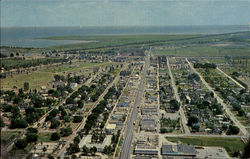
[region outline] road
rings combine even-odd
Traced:
[[[66,152],[66,150],[70,144],[78,134],[78,132],[80,132],[84,127],[87,120],[87,118],[92,112],[93,109],[98,105],[101,100],[103,100],[104,95],[105,96],[109,89],[111,87],[116,83],[117,83],[120,77],[120,75],[117,75],[115,78],[104,91],[95,103],[88,112],[87,115],[86,119],[85,117],[84,119],[79,125],[76,129],[72,134],[70,137],[70,138],[66,143],[62,149],[61,149],[57,155],[57,157],[64,158],[64,156]],[[128,67],[126,66],[128,65],[125,65],[122,70],[123,70]]]
[[[217,94],[209,85],[204,79],[201,75],[193,66],[188,60],[186,57],[186,60],[190,67],[193,71],[194,72],[198,74],[203,83],[208,89],[210,91],[214,93],[214,97],[217,99],[218,103],[220,103],[223,107],[225,111],[228,115],[229,117],[234,123],[242,132],[246,138],[249,138],[249,133],[243,125],[238,121],[234,115],[230,110],[228,107],[223,101]]]
[[[131,114],[126,126],[124,136],[124,141],[121,148],[121,152],[122,152],[120,156],[118,157],[121,159],[128,159],[130,158],[132,143],[133,138],[134,134],[134,127],[133,123],[136,121],[138,113],[138,108],[136,107],[140,106],[142,98],[144,91],[144,85],[147,69],[148,71],[149,61],[149,54],[147,54],[145,61],[145,66],[143,71],[141,80],[139,86],[139,87],[137,90],[135,99],[134,106],[133,106]]]
[[[238,82],[230,76],[228,75],[223,71],[219,68],[217,66],[217,70],[223,74],[224,75],[231,80],[240,87],[244,89],[246,88],[244,87]]]
[[[123,90],[121,91],[122,93],[121,94],[117,100],[110,114],[109,115],[109,116],[105,124],[104,128],[106,128],[111,118],[114,113],[114,112],[116,109],[118,102],[119,104],[120,99],[123,95],[123,93],[125,89],[125,87],[126,89],[129,81],[129,78],[128,78],[124,87],[123,86]],[[135,68],[135,66],[131,72],[132,75],[133,73]]]
[[[185,134],[188,135],[190,134],[190,131],[187,125],[187,121],[186,117],[184,113],[184,111],[182,107],[181,101],[178,94],[177,88],[175,82],[175,80],[172,74],[171,69],[169,62],[169,60],[167,57],[167,65],[169,72],[169,73],[171,80],[172,88],[173,88],[176,100],[181,104],[180,108],[179,112],[180,110],[180,113],[182,121]]]
[[[234,82],[235,84],[244,89],[246,87],[243,86],[238,82],[230,76],[227,74],[217,66],[216,69],[224,75]],[[211,63],[206,59],[205,58],[206,62]]]

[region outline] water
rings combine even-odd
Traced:
[[[8,46],[31,47],[35,47],[39,48],[65,44],[80,43],[84,41],[70,40],[50,40],[38,39],[41,38],[55,36],[73,36],[96,35],[122,35],[127,34],[125,35],[134,34],[216,34],[233,32],[246,31],[248,30],[248,26],[244,25],[237,25],[232,26],[172,26],[156,27],[158,26],[152,27],[37,27],[15,28],[1,28],[1,46]]]

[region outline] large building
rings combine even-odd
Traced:
[[[194,147],[194,146],[185,145],[181,144],[176,144],[178,145],[162,145],[161,152],[162,155],[171,156],[188,156],[192,157],[196,156],[196,151]]]

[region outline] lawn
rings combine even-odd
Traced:
[[[37,71],[36,72],[32,72],[28,74],[24,73],[20,74],[16,74],[12,76],[14,77],[9,76],[4,79],[1,79],[1,89],[12,89],[14,85],[15,86],[18,88],[23,88],[24,81],[25,82],[29,82],[29,86],[31,89],[40,88],[41,86],[45,86],[54,79],[53,74],[49,72],[45,72]]]
[[[3,143],[3,145],[8,143],[12,138],[13,140],[15,136],[18,135],[18,132],[10,132],[2,131],[1,134],[1,146]]]
[[[224,147],[231,156],[234,152],[235,152],[244,150],[244,146],[245,146],[244,142],[239,138],[232,138],[214,137],[166,137],[166,139],[172,142],[178,142],[180,141],[181,143],[193,145],[202,146],[211,146]]]
[[[51,139],[51,134],[53,133],[39,133],[38,136],[39,134],[38,139],[38,143],[43,142],[51,142],[50,137]]]

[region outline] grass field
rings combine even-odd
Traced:
[[[17,135],[18,135],[18,132],[10,132],[2,131],[1,134],[1,146],[3,143],[3,145],[7,143]]]
[[[164,55],[183,56],[250,56],[250,48],[233,49],[227,48],[216,47],[208,46],[193,46],[189,47],[177,48],[175,49],[173,48],[165,50],[160,50],[156,51],[155,55]]]
[[[55,74],[70,73],[78,72],[81,70],[92,68],[108,66],[109,65],[116,64],[114,63],[82,63],[78,62],[71,65],[67,64],[62,65],[58,66],[50,66],[42,68],[41,70],[32,72],[28,74],[24,73],[20,74],[14,74],[13,77],[9,76],[7,78],[1,79],[1,89],[12,89],[14,85],[18,88],[23,88],[24,81],[25,82],[29,82],[29,87],[32,89],[40,89],[41,86],[49,86],[52,81],[53,81],[54,77]]]
[[[83,49],[84,48],[86,49],[95,48],[116,47],[126,45],[139,45],[151,43],[156,43],[170,41],[176,40],[180,40],[192,38],[199,37],[199,35],[115,35],[111,36],[70,36],[50,37],[44,39],[55,40],[79,40],[94,41],[98,41],[96,42],[87,43],[75,44],[55,46],[51,48],[58,49],[79,48]]]
[[[52,81],[54,77],[53,78],[53,73],[47,72],[36,71],[28,74],[25,73],[21,74],[17,74],[13,75],[13,77],[8,76],[7,78],[3,79],[1,79],[1,89],[12,89],[14,85],[15,86],[18,88],[23,88],[24,81],[25,82],[29,82],[29,87],[32,89],[39,88],[42,86],[47,86],[48,82],[50,82]]]
[[[51,134],[53,133],[39,133],[38,140],[37,142],[39,143],[42,142],[51,142],[50,137],[51,139]]]
[[[114,64],[116,63],[84,63],[78,62],[76,63],[71,65],[67,64],[54,67],[51,67],[43,71],[55,73],[60,73],[64,72],[68,73],[79,72],[80,70],[92,68],[98,67],[102,67]]]
[[[232,154],[233,153],[239,151],[243,151],[244,149],[245,144],[244,143],[240,138],[232,138],[214,137],[166,137],[166,139],[172,142],[180,142],[186,144],[201,146],[211,146],[224,147],[231,156]]]

